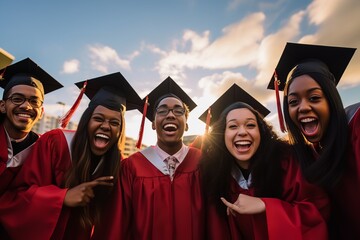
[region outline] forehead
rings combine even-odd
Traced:
[[[8,96],[14,94],[21,94],[26,96],[27,97],[37,97],[41,99],[43,98],[42,95],[41,91],[38,88],[26,85],[17,85],[13,87],[8,91]]]
[[[227,122],[228,121],[233,120],[238,120],[255,119],[256,121],[256,117],[249,109],[245,108],[237,108],[239,109],[234,109],[229,112],[226,117]]]
[[[93,114],[94,115],[98,115],[96,114],[102,115],[106,117],[112,118],[116,118],[121,119],[121,113],[118,111],[112,110],[104,106],[100,105],[99,105],[94,109]]]
[[[170,107],[175,106],[183,106],[183,103],[178,99],[174,97],[167,97],[163,99],[159,102],[159,103],[157,107],[160,106],[166,106]]]
[[[305,91],[316,88],[321,89],[320,85],[317,83],[318,82],[308,75],[301,75],[301,76],[294,78],[288,87],[288,94]]]

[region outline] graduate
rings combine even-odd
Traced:
[[[0,71],[0,86],[4,88],[2,100],[0,100],[0,143],[1,147],[0,152],[0,194],[5,191],[8,185],[16,175],[33,145],[40,136],[32,130],[33,126],[42,118],[44,111],[43,103],[44,101],[44,95],[62,87],[63,86],[28,57],[5,68]]]
[[[152,129],[156,131],[157,139],[157,144],[144,149],[130,156],[122,161],[121,182],[123,187],[125,207],[129,221],[127,239],[203,239],[204,220],[202,199],[198,171],[198,161],[200,157],[200,150],[185,145],[182,140],[184,132],[188,129],[187,119],[189,113],[196,105],[191,99],[169,76],[147,96],[149,105],[146,116],[152,123]]]
[[[102,216],[102,210],[111,199],[113,183],[117,182],[121,157],[119,145],[124,137],[124,114],[127,109],[141,108],[141,99],[121,74],[118,72],[78,83],[77,84],[82,90],[91,100],[87,108],[82,115],[76,132],[68,130],[59,129],[51,130],[40,137],[22,168],[7,192],[0,199],[0,222],[4,227],[10,239],[90,239],[92,233],[107,223]]]
[[[359,103],[351,106],[345,111],[336,86],[352,57],[356,49],[352,48],[329,46],[287,43],[276,68],[277,76],[272,78],[268,88],[284,90],[283,111],[290,141],[294,145],[302,171],[307,180],[325,188],[329,192],[332,208],[331,220],[329,226],[331,239],[360,239],[360,191],[360,152]],[[274,85],[275,80],[279,85]],[[281,113],[281,109],[277,110]]]
[[[329,216],[329,202],[326,193],[320,188],[307,182],[303,177],[297,162],[293,158],[291,146],[277,136],[270,125],[263,118],[270,112],[250,95],[235,84],[211,105],[211,129],[204,139],[200,164],[200,172],[206,201],[207,239],[254,239],[258,240],[275,239],[328,239],[326,220]],[[203,120],[206,112],[199,118]]]

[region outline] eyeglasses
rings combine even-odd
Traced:
[[[10,100],[13,104],[17,105],[21,105],[22,104],[26,101],[28,101],[30,105],[34,108],[38,108],[42,106],[43,105],[43,101],[35,97],[27,98],[22,95],[18,95],[16,94],[4,99],[6,100]]]
[[[167,116],[171,110],[172,112],[175,116],[183,116],[185,113],[185,109],[181,107],[176,107],[172,109],[170,109],[166,107],[158,107],[156,110],[156,114],[160,115],[161,116]]]

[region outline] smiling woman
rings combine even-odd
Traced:
[[[81,89],[91,100],[88,107],[83,113],[76,132],[59,129],[51,130],[40,137],[29,156],[29,160],[24,165],[11,187],[14,191],[6,192],[1,200],[0,215],[0,222],[11,239],[23,239],[30,235],[35,239],[89,239],[94,229],[107,228],[107,223],[101,217],[101,213],[109,202],[112,195],[114,182],[117,183],[121,158],[120,144],[124,136],[124,117],[126,105],[131,109],[142,104],[141,99],[119,72],[86,81],[86,88]],[[19,211],[26,205],[26,211]],[[19,232],[19,228],[24,230]],[[83,81],[79,85],[83,85]]]
[[[284,115],[289,133],[289,139],[293,144],[304,175],[308,181],[323,187],[330,193],[333,212],[329,228],[334,239],[360,239],[360,234],[359,224],[360,220],[360,192],[353,190],[360,187],[360,157],[359,118],[360,112],[357,104],[351,106],[347,113],[344,109],[343,104],[336,86],[352,57],[356,49],[352,48],[288,43],[279,61],[277,68],[278,73],[281,77],[279,89],[284,87]]]

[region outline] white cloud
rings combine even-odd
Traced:
[[[210,31],[204,31],[201,35],[191,30],[186,30],[183,35],[182,41],[175,41],[174,49],[167,52],[152,46],[153,51],[159,53],[163,56],[158,63],[157,68],[161,76],[166,76],[170,75],[182,79],[186,77],[185,70],[198,68],[213,69],[225,69],[234,68],[247,65],[255,61],[260,40],[263,38],[264,29],[263,24],[265,17],[263,13],[255,13],[246,17],[242,20],[234,24],[228,26],[223,29],[223,35],[212,42],[210,40]]]
[[[95,69],[103,73],[107,73],[108,72],[110,67],[119,67],[126,70],[130,70],[131,69],[129,60],[121,58],[116,51],[112,48],[107,46],[99,45],[92,45],[88,47],[90,52],[90,57],[92,61],[91,63],[94,69]],[[139,54],[138,52],[134,52],[133,55],[129,55],[131,59]]]
[[[301,38],[299,42],[308,43],[348,47],[356,47],[360,46],[360,1],[356,0],[334,0],[330,1],[322,0],[315,0],[307,7],[309,22],[317,27],[318,29],[313,35],[306,35]],[[355,52],[355,53],[339,84],[340,85],[350,85],[359,84],[360,68],[360,56],[359,52]]]
[[[259,53],[257,57],[256,66],[255,66],[258,70],[258,74],[256,77],[256,85],[265,87],[269,82],[272,75],[275,69],[278,60],[279,60],[283,50],[285,46],[287,41],[293,41],[301,33],[300,26],[305,14],[304,10],[294,14],[285,25],[276,32],[265,37],[262,41],[259,47]]]
[[[75,73],[79,71],[80,63],[80,61],[76,59],[72,59],[72,60],[65,61],[63,65],[63,69],[62,72],[66,74],[70,74]]]

